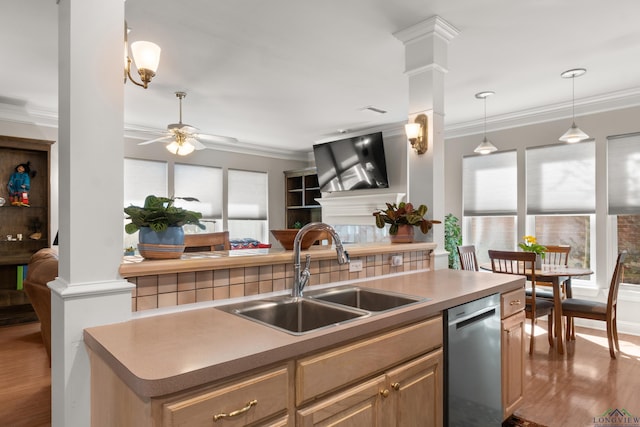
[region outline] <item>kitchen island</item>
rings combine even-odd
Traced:
[[[390,389],[402,392],[401,382],[393,381],[387,386],[387,377],[402,368],[404,372],[421,372],[426,385],[421,392],[428,395],[434,409],[429,417],[437,425],[442,423],[442,371],[443,335],[442,314],[444,310],[491,294],[509,294],[524,288],[524,278],[506,275],[447,270],[406,273],[352,282],[364,287],[391,291],[429,298],[424,301],[301,335],[292,335],[211,307],[141,318],[122,323],[85,329],[84,337],[91,359],[92,381],[92,425],[181,425],[201,425],[191,420],[203,415],[209,422],[214,415],[237,417],[239,425],[259,421],[265,425],[311,425],[330,413],[338,402],[354,402],[354,409],[367,401],[365,413],[384,419],[394,419],[395,409],[384,409]],[[381,387],[380,391],[363,400],[357,397]],[[209,404],[227,406],[227,412],[210,409]]]

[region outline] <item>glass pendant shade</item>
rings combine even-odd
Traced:
[[[131,46],[132,55],[137,68],[140,70],[148,70],[155,74],[158,68],[159,64],[161,49],[159,46],[154,43],[145,41],[135,41]]]
[[[490,142],[485,136],[483,140],[474,150],[475,153],[482,154],[488,154],[497,151],[497,147]]]
[[[408,139],[413,139],[417,138],[420,134],[420,127],[421,127],[419,123],[409,123],[405,124],[405,132]]]
[[[181,144],[175,141],[166,146],[167,150],[173,154],[184,156],[192,153],[195,149],[194,145],[188,142],[185,142]]]
[[[559,139],[560,141],[568,143],[575,143],[583,141],[589,139],[589,136],[579,128],[576,125],[574,121],[571,126]]]

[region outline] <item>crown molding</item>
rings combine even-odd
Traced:
[[[556,104],[488,117],[486,124],[491,126],[491,131],[501,130],[571,118],[571,114],[572,102]],[[619,91],[582,99],[575,101],[576,117],[640,106],[640,87],[627,90]],[[445,139],[449,139],[471,135],[483,134],[484,120],[480,118],[476,120],[450,124],[445,124]]]

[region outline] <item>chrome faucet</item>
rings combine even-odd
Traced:
[[[343,248],[341,240],[334,228],[327,224],[316,222],[307,224],[299,230],[294,240],[294,283],[292,291],[292,297],[302,297],[303,290],[307,283],[311,274],[309,270],[311,257],[308,253],[306,256],[306,264],[304,269],[301,273],[300,257],[301,243],[304,236],[308,231],[315,230],[321,230],[329,232],[335,244],[337,256],[337,260],[339,264],[349,263],[349,256],[347,251]]]

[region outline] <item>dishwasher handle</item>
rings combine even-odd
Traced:
[[[487,318],[492,317],[496,314],[497,307],[488,307],[486,308],[469,314],[469,315],[456,319],[448,323],[450,327],[455,326],[457,330],[465,327],[481,321]]]

